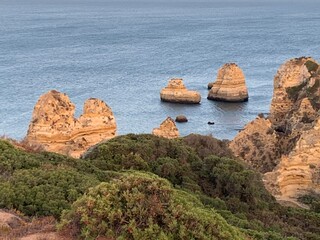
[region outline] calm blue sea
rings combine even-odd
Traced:
[[[186,135],[190,133],[211,134],[216,137],[231,139],[246,123],[255,118],[258,113],[268,113],[272,94],[273,78],[280,64],[290,58],[302,56],[313,56],[316,60],[320,61],[320,5],[316,2],[293,3],[261,1],[210,2],[184,1],[129,1],[125,2],[113,1],[67,0],[63,1],[35,0],[22,1],[14,0],[0,0],[0,134],[20,139],[25,136],[35,103],[40,95],[52,89],[67,93],[77,107],[76,115],[80,116],[85,99],[95,97],[103,99],[114,111],[118,126],[118,134],[133,133],[149,133],[168,116],[174,117],[179,114],[185,114],[190,122],[177,125],[182,135]],[[245,74],[250,96],[249,102],[240,104],[220,103],[207,100],[207,83],[215,80],[218,68],[227,62],[236,62],[243,70]],[[181,105],[160,102],[159,93],[171,77],[183,77],[186,87],[202,92],[202,101],[200,105]],[[216,125],[208,125],[207,121],[214,121]]]

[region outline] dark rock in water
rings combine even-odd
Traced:
[[[208,124],[210,125],[214,125],[216,123],[209,121]]]
[[[183,123],[184,122],[188,122],[188,120],[186,116],[182,115],[178,115],[175,120],[175,122]]]

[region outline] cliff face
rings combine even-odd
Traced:
[[[270,116],[266,119],[262,118],[258,118],[246,126],[234,139],[229,145],[234,154],[242,158],[252,166],[261,172],[265,174],[265,184],[269,191],[280,201],[287,202],[297,203],[297,198],[312,191],[320,192],[320,135],[319,131],[320,127],[320,118],[319,114],[320,106],[320,68],[317,62],[311,58],[302,57],[290,60],[280,67],[274,79],[274,93],[270,110]]]
[[[169,117],[161,123],[159,128],[154,128],[152,132],[154,135],[166,138],[171,139],[179,137],[179,132],[173,119]]]
[[[75,107],[67,95],[54,90],[53,90],[40,97],[34,108],[31,124],[30,123],[26,139],[31,144],[39,144],[43,146],[45,150],[69,155],[77,158],[91,146],[103,140],[109,139],[114,137],[116,133],[116,124],[114,116],[110,108],[101,100],[92,98],[87,100],[84,105],[83,114],[77,119],[74,117]]]
[[[293,93],[295,89],[297,89],[308,80],[311,75],[307,68],[308,67],[304,64],[312,59],[310,58],[301,58],[297,59],[293,59],[288,61],[280,67],[274,79],[274,91],[270,111],[270,119],[273,124],[279,124],[283,121],[286,114],[290,111],[294,104],[295,100],[290,97],[290,90],[291,88]]]
[[[276,165],[278,164],[281,153],[280,147],[277,143],[278,139],[276,132],[272,129],[272,125],[269,119],[266,119],[262,117],[258,117],[253,121],[246,125],[242,131],[238,133],[236,137],[230,142],[229,146],[232,150],[236,157],[240,157],[247,162],[256,169],[263,173],[273,170]]]
[[[224,65],[219,69],[216,81],[208,84],[208,88],[211,88],[208,94],[208,99],[213,100],[233,102],[242,102],[248,100],[248,93],[245,81],[245,77],[241,69],[234,63],[229,63]]]
[[[199,92],[193,91],[188,90],[185,86],[182,79],[171,79],[168,84],[168,86],[162,89],[160,93],[160,97],[162,101],[177,103],[188,103],[195,104],[200,103],[201,99],[201,96]]]

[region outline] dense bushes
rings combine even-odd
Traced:
[[[27,215],[38,215],[42,216],[53,215],[58,218],[62,211],[67,208],[90,187],[94,186],[102,180],[106,181],[111,174],[102,171],[87,162],[66,157],[62,155],[51,153],[28,153],[16,148],[6,141],[0,140],[0,208],[12,208],[20,211]]]
[[[118,137],[98,146],[84,157],[96,166],[105,170],[125,170],[129,169],[150,171],[162,177],[167,179],[177,187],[189,190],[193,192],[199,192],[212,197],[219,197],[232,205],[239,204],[245,205],[243,211],[262,207],[256,205],[263,202],[271,203],[274,201],[266,191],[258,174],[253,171],[248,169],[244,164],[232,159],[213,156],[207,157],[209,150],[203,151],[200,149],[209,149],[208,145],[217,146],[216,140],[209,140],[210,137],[202,137],[198,135],[189,136],[186,140],[170,140],[150,135],[134,135],[129,135]],[[186,141],[191,145],[197,145],[196,149],[202,153],[200,158],[195,150],[184,143]],[[220,151],[222,155],[231,153],[227,149],[223,150],[220,144]],[[242,211],[242,209],[237,208],[236,211]]]
[[[97,185],[100,182],[93,176],[80,174],[80,173],[72,169],[56,168],[49,168],[47,169],[28,169],[15,171],[8,181],[0,184],[0,206],[10,208],[16,209],[28,215],[53,215],[58,218],[63,210],[66,209],[90,187]]]
[[[242,234],[232,226],[228,225],[224,219],[212,209],[207,209],[202,205],[198,199],[187,193],[173,189],[169,182],[154,175],[134,172],[130,172],[108,183],[103,183],[92,189],[88,193],[73,204],[72,210],[65,213],[62,218],[62,228],[76,236],[80,235],[86,239],[96,239],[99,237],[107,237],[111,239],[202,239],[228,239],[232,240],[245,239],[243,234]]]
[[[0,140],[0,208],[13,208],[19,210],[28,215],[54,215],[58,220],[62,210],[69,209],[74,201],[78,200],[70,213],[63,218],[71,221],[66,228],[76,230],[75,234],[96,234],[94,227],[105,227],[106,221],[102,222],[102,226],[93,224],[90,233],[86,230],[80,217],[88,213],[88,219],[100,218],[99,212],[78,212],[74,209],[76,205],[93,198],[97,202],[105,204],[102,200],[92,196],[100,191],[120,191],[124,186],[128,186],[127,192],[134,200],[130,209],[127,205],[118,206],[122,212],[130,213],[133,219],[138,216],[132,213],[133,208],[137,209],[140,203],[145,206],[150,206],[143,210],[148,214],[159,205],[153,205],[167,199],[146,192],[150,184],[155,180],[156,187],[162,190],[167,189],[173,207],[177,203],[184,205],[181,212],[189,220],[185,222],[173,223],[182,226],[192,223],[189,217],[196,218],[199,225],[195,223],[195,232],[174,232],[172,236],[168,233],[168,227],[157,218],[151,223],[154,227],[148,230],[136,225],[138,237],[155,235],[160,238],[169,239],[173,236],[185,236],[180,234],[195,234],[206,233],[201,227],[212,217],[224,226],[220,220],[219,213],[227,223],[226,227],[233,226],[255,239],[265,239],[278,240],[293,236],[297,239],[320,239],[320,213],[281,207],[265,189],[260,175],[237,160],[233,160],[225,142],[218,141],[208,136],[192,135],[185,138],[170,140],[150,135],[130,135],[117,137],[93,148],[81,159],[75,159],[52,153],[30,153],[17,149],[7,142]],[[102,182],[106,182],[93,189],[86,195],[82,197],[84,192]],[[171,216],[170,207],[162,212],[165,216]],[[138,171],[151,172],[160,177],[148,174],[139,175]],[[123,199],[125,194],[114,195],[116,201]],[[138,195],[147,198],[141,202],[137,200]],[[137,182],[133,179],[140,179],[138,185],[129,185]],[[198,213],[204,217],[199,219],[194,214]],[[101,215],[111,221],[110,215]],[[129,170],[135,173],[122,175]],[[125,228],[123,221],[118,227]],[[99,209],[107,206],[97,205]],[[220,156],[215,156],[215,151]],[[133,233],[129,236],[134,238]]]
[[[221,157],[227,157],[232,158],[234,157],[231,151],[228,147],[228,143],[227,140],[222,141],[214,138],[210,136],[206,136],[195,134],[190,134],[182,139],[185,144],[193,148],[196,152],[198,156],[202,159],[211,155],[213,155]]]

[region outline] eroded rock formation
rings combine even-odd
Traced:
[[[111,109],[101,100],[93,98],[89,99],[85,102],[82,115],[77,119],[74,117],[75,105],[72,103],[67,95],[54,90],[52,90],[40,97],[34,108],[32,119],[28,131],[26,139],[31,144],[39,144],[44,147],[45,150],[68,155],[75,157],[79,157],[84,152],[91,146],[100,142],[100,141],[112,138],[116,135],[116,122]]]
[[[160,97],[162,101],[177,103],[187,103],[196,104],[200,103],[201,99],[201,94],[195,91],[188,90],[185,86],[182,79],[178,79],[174,78],[169,81],[168,86],[162,89],[160,93]]]
[[[308,61],[315,61],[310,58],[300,58],[294,59],[288,61],[280,67],[274,79],[274,89],[273,96],[271,104],[270,113],[270,119],[273,124],[278,124],[285,120],[285,116],[292,108],[295,102],[295,98],[294,94],[299,91],[299,87],[303,87],[304,84],[306,84],[311,75],[305,63]]]
[[[166,138],[171,139],[179,137],[179,132],[173,119],[169,117],[166,120],[161,123],[159,128],[154,128],[152,132],[152,134]]]
[[[248,100],[248,92],[245,81],[245,77],[241,69],[234,63],[227,63],[221,67],[218,71],[217,80],[213,83],[208,83],[208,87],[210,90],[207,98],[211,100],[223,101],[232,102],[243,102]]]
[[[257,117],[255,120],[247,124],[244,128],[230,143],[230,147],[235,155],[243,159],[256,169],[263,173],[270,171],[272,171],[277,164],[281,155],[279,147],[281,147],[277,145],[277,137],[276,132],[272,129],[272,125],[269,119],[266,119],[262,117]]]
[[[267,189],[281,202],[293,203],[301,206],[297,200],[299,196],[309,193],[313,191],[320,193],[320,117],[319,113],[320,107],[320,68],[318,63],[311,58],[307,57],[293,59],[288,61],[280,67],[274,79],[274,93],[268,118],[257,118],[246,126],[234,139],[229,145],[235,155],[242,158],[252,166],[264,174],[264,179]]]

